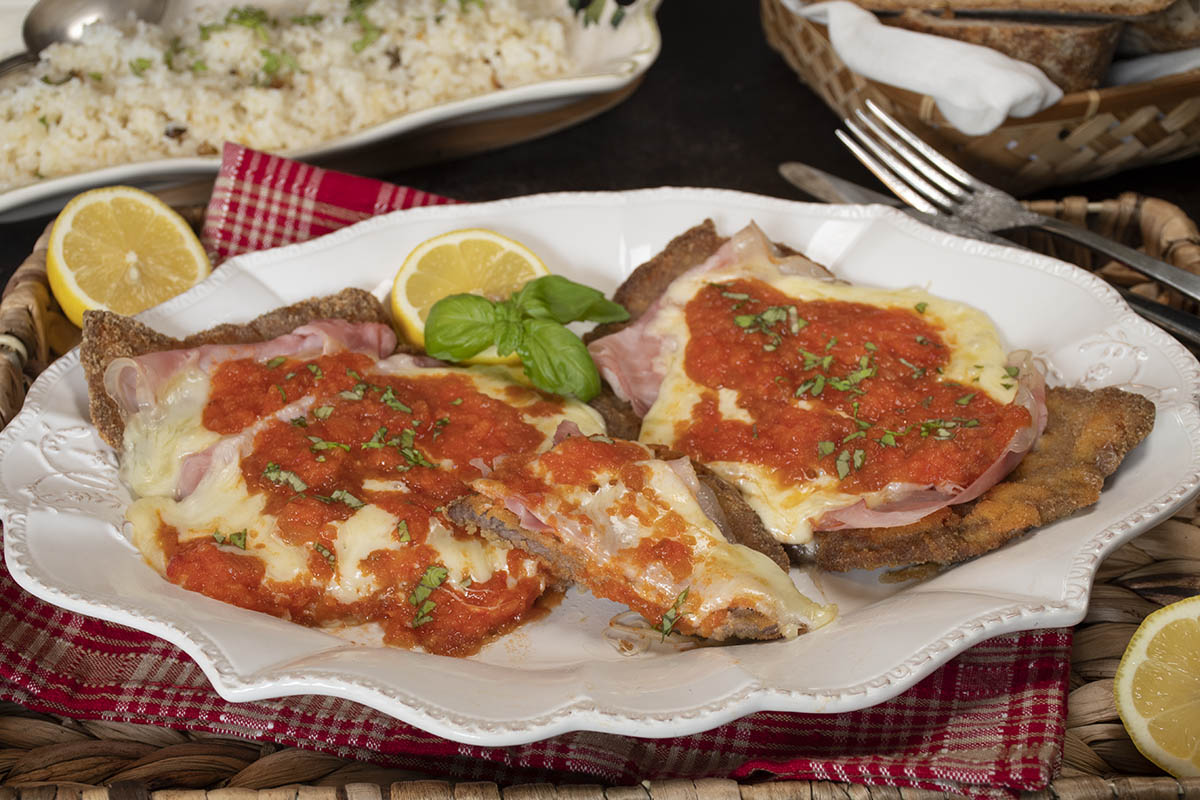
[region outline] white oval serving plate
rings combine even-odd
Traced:
[[[870,573],[812,576],[826,598],[841,607],[837,622],[793,641],[704,648],[683,652],[657,647],[634,657],[620,655],[603,635],[618,606],[574,590],[551,614],[463,660],[351,643],[332,635],[219,603],[168,584],[146,565],[122,533],[123,510],[130,497],[117,478],[115,453],[97,438],[86,417],[86,391],[76,351],[57,361],[36,381],[20,414],[0,435],[0,496],[8,569],[26,590],[64,608],[134,627],[173,642],[195,658],[222,696],[235,701],[320,692],[355,700],[449,739],[484,745],[510,745],[581,729],[654,737],[690,734],[761,709],[839,713],[891,699],[973,643],[1004,632],[1074,624],[1084,616],[1093,575],[1104,554],[1164,518],[1196,492],[1200,478],[1200,364],[1173,339],[1135,315],[1107,284],[1072,266],[1040,255],[945,235],[886,207],[812,205],[721,190],[657,189],[631,192],[540,195],[484,204],[426,207],[378,217],[310,242],[234,258],[192,291],[144,314],[145,322],[171,335],[185,334],[225,321],[244,321],[270,308],[351,285],[371,289],[390,282],[405,253],[428,236],[461,227],[489,227],[527,243],[556,271],[608,291],[676,234],[709,216],[725,234],[755,219],[772,238],[802,250],[850,281],[888,286],[917,285],[986,310],[1013,347],[1031,349],[1049,365],[1051,383],[1090,387],[1118,385],[1153,399],[1158,413],[1155,429],[1109,481],[1097,505],[919,584],[882,584]]]

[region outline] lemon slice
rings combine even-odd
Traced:
[[[70,200],[52,225],[47,255],[47,274],[52,292],[70,321],[81,327],[84,310],[105,309],[128,315],[135,314],[181,293],[205,278],[211,271],[210,261],[187,221],[160,200],[147,192],[127,186],[112,186],[85,192]]]
[[[424,346],[424,323],[433,305],[439,300],[452,294],[473,293],[494,300],[504,300],[530,280],[550,274],[543,262],[523,244],[490,230],[475,228],[448,232],[422,242],[408,255],[394,279],[391,300],[392,313],[405,336],[415,345]],[[481,363],[517,363],[516,355],[501,359],[492,346],[469,361]]]
[[[1167,606],[1148,615],[1130,640],[1115,675],[1114,692],[1117,710],[1126,729],[1142,754],[1176,778],[1200,776],[1200,595]]]

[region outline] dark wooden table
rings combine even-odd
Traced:
[[[786,198],[808,199],[777,175],[779,162],[799,159],[860,183],[882,189],[833,136],[839,120],[765,43],[758,15],[758,3],[747,0],[666,0],[658,13],[664,40],[661,56],[635,93],[626,102],[580,125],[540,139],[485,154],[383,175],[390,180],[465,200],[480,201],[539,192],[569,190],[618,190],[669,185],[730,188]],[[1122,173],[1102,181],[1045,190],[1043,198],[1080,194],[1099,201],[1131,190],[1177,202],[1194,219],[1200,219],[1200,157]],[[48,218],[0,225],[0,265],[4,282],[28,252]]]

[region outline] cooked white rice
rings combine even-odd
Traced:
[[[142,23],[120,29],[107,25],[91,25],[82,44],[51,46],[36,67],[0,81],[0,191],[46,178],[119,164],[160,158],[217,154],[226,139],[278,153],[311,147],[402,114],[452,100],[563,75],[570,70],[564,17],[535,14],[516,0],[302,0],[261,22],[264,12],[248,7],[212,13],[168,29]]]

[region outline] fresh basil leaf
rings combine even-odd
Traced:
[[[457,294],[445,297],[433,305],[425,326],[425,350],[431,357],[445,360],[458,361],[475,355],[492,343],[494,336],[494,325],[496,316],[494,304],[486,298],[469,294]]]
[[[514,296],[515,305],[528,316],[540,319],[552,319],[563,324],[575,321],[612,322],[623,321],[629,318],[629,314],[622,306],[606,299],[602,293],[595,289],[572,281],[559,275],[546,275],[529,282]]]
[[[549,319],[530,319],[523,322],[524,336],[517,350],[529,378],[539,389],[562,395],[572,395],[585,402],[596,396],[600,389],[600,378],[595,365],[581,340],[561,324]]]
[[[524,328],[519,320],[505,320],[497,322],[494,326],[495,336],[494,341],[499,357],[508,356],[519,348],[524,338]]]

